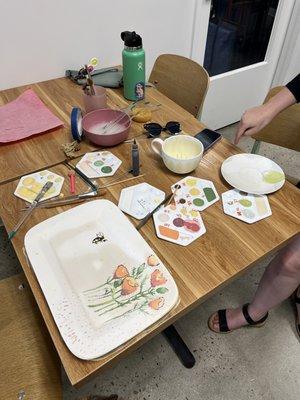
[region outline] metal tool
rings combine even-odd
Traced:
[[[47,191],[53,186],[53,182],[48,181],[45,184],[34,200],[31,204],[28,209],[18,223],[14,228],[8,235],[9,239],[12,239],[16,234],[18,230],[21,226],[28,218],[31,214],[37,205],[39,201],[43,198]]]

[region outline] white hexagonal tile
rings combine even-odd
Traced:
[[[222,193],[222,198],[224,213],[251,224],[272,215],[268,199],[266,195],[257,195],[249,194],[234,189],[226,192]]]
[[[184,246],[188,245],[201,236],[206,232],[206,230],[199,211],[197,211],[184,205],[178,207],[173,203],[165,207],[161,207],[153,216],[157,236],[162,239]]]
[[[122,189],[120,196],[118,207],[123,211],[137,219],[141,219],[145,217],[149,212],[153,211],[156,206],[164,200],[165,196],[164,192],[154,187],[147,183],[142,183]]]
[[[201,179],[196,177],[188,176],[178,182],[172,186],[173,193],[177,187],[175,198],[174,196],[176,204],[184,205],[190,207],[198,211],[202,211],[219,200],[219,196],[216,190],[214,185],[212,181]]]
[[[82,172],[89,178],[93,178],[106,177],[114,175],[117,170],[121,165],[122,161],[109,151],[102,151],[98,152],[94,152],[86,153],[77,164],[76,167]]]
[[[14,193],[17,197],[21,198],[28,202],[32,203],[37,195],[40,191],[45,183],[49,181],[53,182],[53,186],[48,190],[41,201],[57,196],[60,194],[64,179],[63,177],[52,172],[48,170],[40,171],[39,172],[27,175],[22,177],[19,182],[17,187]]]

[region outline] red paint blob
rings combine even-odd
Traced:
[[[186,221],[185,220],[184,225],[186,229],[191,231],[194,232],[198,232],[200,230],[200,226],[195,222],[190,221]]]

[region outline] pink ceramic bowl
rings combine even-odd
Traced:
[[[129,116],[124,112],[119,110],[107,109],[99,109],[88,113],[83,117],[82,122],[82,127],[86,137],[93,143],[102,146],[113,146],[118,144],[122,142],[128,138],[129,133],[131,125],[131,120]],[[104,127],[109,124],[106,128]]]

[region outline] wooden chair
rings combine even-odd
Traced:
[[[267,126],[254,136],[255,142],[252,149],[251,153],[257,153],[259,150],[260,142],[263,141],[300,152],[300,104],[296,104],[289,107],[277,115]],[[272,97],[280,91],[284,87],[280,86],[281,87],[275,87],[270,90],[265,100],[265,103]]]
[[[199,118],[201,114],[202,108],[209,84],[209,76],[206,70],[201,66],[195,62],[187,58],[178,55],[164,54],[159,56],[156,60],[149,78],[149,81],[162,93],[171,99],[193,115]]]
[[[24,273],[4,280],[0,281],[0,294],[1,298],[0,313],[0,352],[1,356],[0,371],[0,399],[39,400],[43,399],[52,400],[62,400],[62,393],[60,369],[60,363],[57,355],[29,287],[26,281]]]

